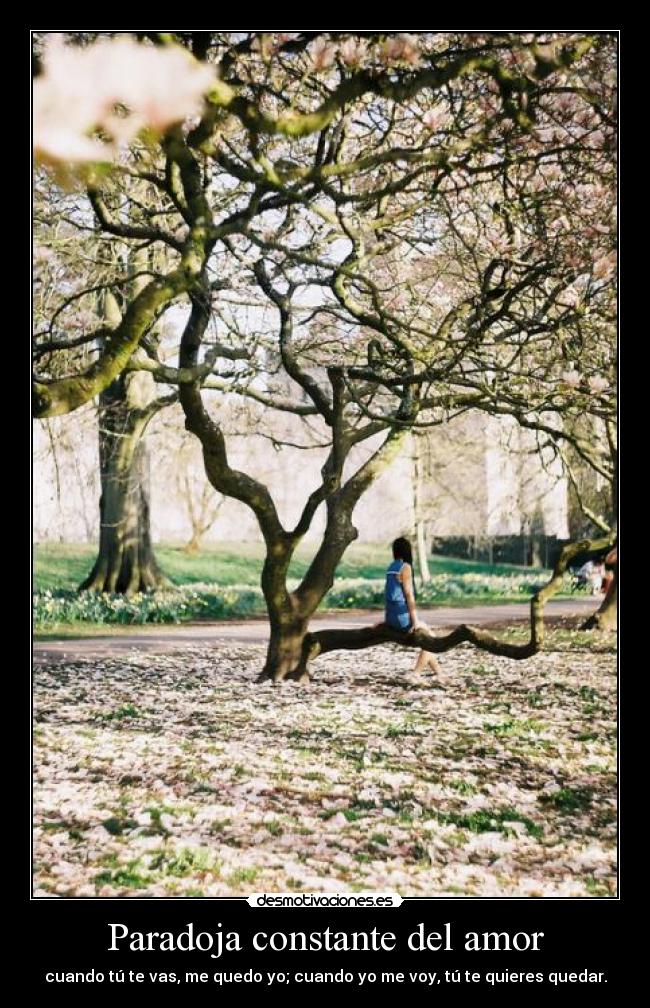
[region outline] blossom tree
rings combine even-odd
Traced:
[[[344,551],[357,535],[352,514],[361,495],[398,453],[409,428],[438,424],[469,408],[510,415],[560,445],[569,439],[583,457],[605,466],[593,444],[577,439],[560,417],[588,405],[609,436],[611,378],[600,358],[586,367],[606,320],[603,289],[613,264],[611,249],[600,250],[612,228],[597,194],[611,159],[613,38],[605,33],[421,33],[417,36],[368,33],[144,33],[137,39],[83,40],[83,45],[45,53],[38,149],[43,162],[80,164],[97,229],[122,241],[164,250],[164,266],[125,305],[93,363],[72,375],[38,374],[34,395],[36,416],[56,416],[94,398],[123,372],[144,371],[177,390],[188,428],[202,444],[207,477],[218,492],[245,502],[257,518],[268,550],[261,578],[272,630],[263,676],[306,678],[309,657],[336,647],[362,647],[387,639],[440,652],[465,639],[498,654],[524,658],[541,647],[543,607],[581,543],[562,553],[550,584],[533,600],[531,640],[516,646],[464,625],[442,639],[417,633],[330,631],[309,635],[308,622],[330,585]],[[232,467],[213,391],[243,396],[318,423],[329,439],[320,484],[308,494],[297,523],[286,528],[264,483]],[[65,105],[57,91],[72,50],[80,78],[91,66],[99,95],[74,126],[67,154],[47,132]],[[159,56],[187,77],[185,109],[173,103],[165,116],[164,73],[139,74],[122,90],[128,67],[146,49],[148,66]],[[289,561],[321,505],[327,510],[324,537],[299,587],[290,592],[286,580]],[[175,367],[147,335],[163,313],[182,303],[189,305]],[[569,195],[579,180],[594,197],[594,223],[608,233],[586,247],[570,237],[584,197]],[[121,74],[100,73],[109,45],[120,45]],[[279,388],[268,371],[271,361],[285,376]],[[593,302],[603,323],[583,322]],[[97,143],[113,167],[98,167]]]

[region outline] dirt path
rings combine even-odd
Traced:
[[[181,626],[139,627],[128,633],[91,637],[35,641],[33,647],[35,661],[39,664],[94,655],[105,655],[134,650],[152,653],[167,653],[198,645],[203,646],[222,642],[245,643],[264,643],[268,637],[267,624],[263,619],[234,622],[197,623]],[[504,623],[527,619],[529,614],[528,603],[467,607],[442,607],[420,610],[421,616],[433,630],[453,626],[463,622],[478,625]],[[311,629],[316,630],[328,627],[355,628],[377,622],[381,617],[380,611],[356,610],[352,612],[319,616],[311,621]],[[550,602],[545,610],[549,616],[584,616],[597,607],[598,601],[589,597]]]

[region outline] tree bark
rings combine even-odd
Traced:
[[[299,539],[291,536],[273,544],[267,551],[262,577],[262,586],[269,615],[270,635],[265,664],[258,681],[270,679],[275,683],[300,677],[304,665],[303,657],[309,622],[321,601],[333,583],[335,571],[347,547],[358,536],[350,518],[350,504],[338,494],[328,501],[328,519],[322,543],[300,586],[293,593],[286,589],[286,577],[289,563]]]
[[[608,587],[604,598],[598,610],[587,619],[580,629],[586,630],[616,630],[618,609],[617,602],[617,587],[618,573],[617,550],[615,546],[607,556],[606,562],[613,571],[613,577]]]
[[[582,626],[581,629],[588,630],[614,630],[617,626],[617,577],[616,573],[598,610],[589,617]]]
[[[100,478],[101,482],[99,551],[94,565],[89,575],[80,586],[79,590],[130,595],[163,587],[170,583],[157,564],[153,551],[150,527],[150,462],[144,434],[149,421],[156,411],[153,377],[145,372],[123,374],[100,394],[99,437]],[[105,291],[100,308],[108,324],[118,325],[121,315],[116,297],[111,291]],[[139,262],[135,257],[132,268],[137,272]]]
[[[271,617],[270,628],[270,635],[265,664],[257,681],[272,680],[275,684],[287,678],[296,678],[303,661],[303,650],[307,634],[308,621],[299,615],[293,619],[289,616],[279,619],[275,615]]]
[[[150,526],[150,461],[147,446],[143,436],[146,425],[140,411],[131,411],[123,384],[134,381],[132,375],[120,379],[101,396],[101,407],[99,444],[101,483],[99,552],[91,573],[81,585],[79,590],[126,594],[155,590],[170,583],[159,567],[153,551]]]

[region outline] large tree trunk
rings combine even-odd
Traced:
[[[294,620],[288,618],[284,620],[271,619],[269,640],[265,664],[258,681],[270,679],[275,683],[280,682],[287,678],[297,678],[302,670],[304,645],[308,627],[308,622],[297,616]]]
[[[132,594],[156,589],[169,583],[158,566],[153,552],[150,527],[150,462],[144,435],[148,423],[153,415],[154,383],[152,376],[146,372],[124,373],[99,396],[99,450],[101,487],[99,552],[91,573],[80,586],[80,591]],[[117,300],[111,291],[105,291],[100,308],[109,325],[118,325],[121,316]],[[137,259],[132,266],[137,271]]]
[[[100,592],[132,594],[162,587],[169,583],[159,567],[153,552],[150,525],[150,461],[141,416],[129,408],[129,393],[123,386],[133,382],[135,376],[126,376],[115,383],[101,396],[100,437],[100,464],[101,480],[99,552],[92,571],[79,589]]]
[[[270,636],[265,664],[259,680],[269,679],[276,683],[288,678],[299,678],[303,667],[304,646],[310,620],[324,596],[332,586],[336,569],[348,545],[356,538],[358,533],[351,520],[352,505],[337,491],[327,502],[328,519],[321,544],[300,586],[290,593],[286,586],[287,570],[299,538],[289,534],[268,544],[261,582],[269,616]]]

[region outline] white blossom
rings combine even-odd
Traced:
[[[50,40],[46,46],[43,60],[45,72],[35,81],[33,96],[33,135],[36,155],[42,160],[80,162],[107,160],[113,156],[116,145],[127,144],[145,127],[160,131],[199,112],[203,98],[214,80],[214,68],[199,63],[184,50],[177,46],[151,47],[125,37],[101,40],[84,48],[64,44],[58,39]],[[108,139],[90,135],[99,129]]]

